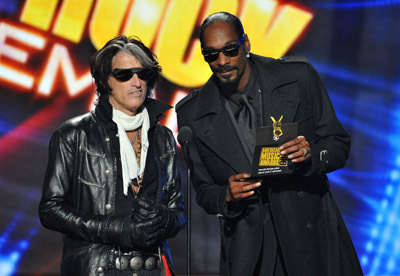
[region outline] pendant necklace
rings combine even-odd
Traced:
[[[140,168],[141,147],[141,141],[139,129],[138,128],[134,136],[131,141],[130,141],[134,150],[137,163],[139,168]],[[136,178],[136,181],[133,181],[133,184],[136,186],[142,187],[141,186],[140,182],[141,178],[139,175],[137,180]],[[138,140],[137,149],[136,151],[134,144],[136,140]]]

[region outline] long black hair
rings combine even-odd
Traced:
[[[143,67],[151,69],[153,73],[153,77],[147,81],[147,96],[151,97],[151,91],[160,77],[161,67],[158,62],[156,57],[149,48],[144,45],[137,37],[126,37],[124,34],[109,41],[99,50],[91,56],[90,60],[91,74],[95,81],[97,88],[96,94],[100,97],[110,95],[111,89],[108,83],[108,79],[112,69],[112,59],[118,52],[123,51],[136,57]]]

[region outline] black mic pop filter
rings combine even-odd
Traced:
[[[177,137],[178,141],[181,145],[188,144],[190,142],[191,142],[193,135],[192,130],[187,126],[183,126],[180,130]]]

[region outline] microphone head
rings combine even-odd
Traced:
[[[191,129],[187,126],[183,126],[179,131],[177,138],[179,143],[182,145],[186,143],[188,143],[192,140],[193,134]]]

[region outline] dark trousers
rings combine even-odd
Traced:
[[[286,276],[288,275],[285,268],[283,258],[275,232],[273,222],[270,216],[269,204],[261,199],[260,203],[263,214],[264,222],[263,245],[260,251],[257,263],[253,276]],[[260,197],[263,199],[267,198],[265,195]]]

